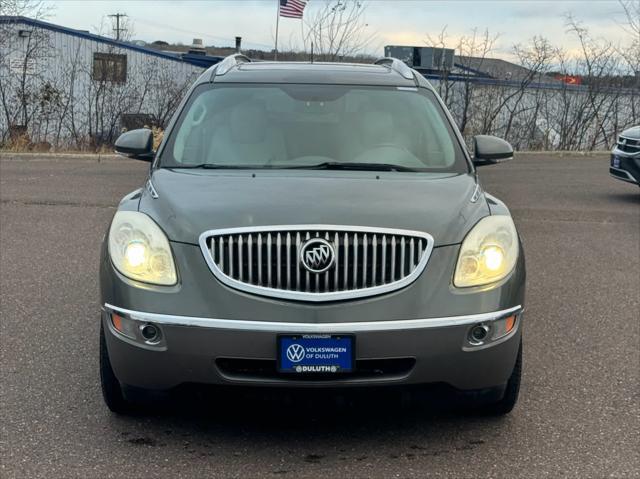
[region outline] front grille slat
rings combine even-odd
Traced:
[[[415,268],[415,248],[414,244],[415,240],[414,238],[411,238],[409,248],[410,265],[409,270],[410,274]]]
[[[331,269],[329,269],[323,274],[324,278],[324,292],[329,291],[330,270]],[[326,232],[324,238],[324,239],[328,241],[330,240],[330,236],[329,232]]]
[[[239,281],[243,281],[244,264],[243,259],[243,239],[242,235],[238,235],[238,271]]]
[[[383,235],[382,240],[382,254],[381,269],[382,267],[381,274],[381,283],[384,284],[386,283],[386,264],[387,266],[386,258],[387,240],[386,235]]]
[[[229,275],[234,278],[234,266],[233,261],[234,257],[233,246],[233,237],[229,237],[228,239],[228,243],[229,265]]]
[[[305,274],[305,290],[308,291],[310,290],[310,275],[309,271],[306,271]],[[309,240],[310,238],[310,234],[308,231],[305,236],[305,242]]]
[[[372,252],[372,286],[376,286],[377,284],[377,235],[375,234],[373,235]]]
[[[272,259],[272,238],[271,233],[267,233],[267,261],[266,265],[267,273],[267,286],[272,288],[272,264],[273,266]]]
[[[349,240],[348,235],[346,232],[344,235],[343,249],[344,253],[344,261],[343,259],[344,266],[343,289],[348,289],[348,277],[349,255]]]
[[[335,249],[334,247],[335,256],[334,279],[334,289],[338,290],[339,286],[339,274],[340,266],[342,259],[340,255],[339,238],[339,234],[337,231],[334,235],[334,241]]]
[[[277,233],[276,241],[277,253],[276,251],[277,260],[276,265],[277,271],[276,275],[277,281],[277,288],[280,289],[281,287],[282,260],[281,256],[282,252],[281,243],[281,233]]]
[[[359,234],[355,233],[353,239],[353,250],[352,277],[352,285],[351,289],[357,289],[358,273],[358,235]]]
[[[224,246],[224,237],[220,238],[219,247],[219,254],[220,268],[224,273],[225,269],[225,266],[224,253],[225,255]]]
[[[257,247],[257,257],[258,279],[258,284],[263,284],[262,265],[262,249],[263,243],[261,234],[258,234]]]
[[[286,227],[261,227],[211,231],[204,235],[203,250],[208,256],[209,265],[218,279],[236,288],[262,295],[314,301],[327,301],[378,294],[399,288],[416,279],[424,267],[433,247],[433,239],[429,234],[410,231],[366,227],[322,226],[301,226]],[[301,254],[306,243],[311,240],[324,240],[324,250],[305,250],[305,261],[325,261],[327,243],[333,250],[333,263],[326,269],[318,267],[319,272],[312,272],[302,264]]]
[[[400,277],[404,277],[405,275],[405,238],[401,236],[400,243]]]
[[[367,269],[368,243],[367,236],[366,232],[363,236],[363,249],[362,272],[362,283],[361,283],[363,288],[368,286],[367,279]]]
[[[296,254],[295,259],[296,265],[300,258],[301,242],[300,233],[296,233]],[[296,290],[300,290],[300,268],[296,266]]]
[[[253,271],[253,235],[249,233],[247,242],[248,248],[248,275],[249,283],[254,284]]]
[[[395,236],[392,236],[391,243],[391,257],[390,276],[390,280],[391,282],[395,281],[396,259],[396,240]]]
[[[286,242],[286,261],[287,265],[286,274],[286,289],[291,289],[291,234],[287,231]]]

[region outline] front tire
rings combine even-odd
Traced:
[[[110,361],[106,344],[104,328],[101,321],[100,332],[99,362],[100,372],[101,388],[104,401],[109,409],[113,412],[119,414],[130,414],[133,410],[132,404],[124,397],[122,386],[114,374]]]
[[[480,409],[480,412],[490,415],[500,416],[505,415],[511,412],[515,406],[518,400],[522,374],[522,340],[520,344],[516,361],[513,371],[507,383],[503,397],[499,401],[492,403],[486,405]]]

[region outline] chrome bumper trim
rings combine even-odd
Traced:
[[[638,181],[627,171],[623,169],[612,167],[610,165],[610,176],[611,176],[616,179],[633,183],[638,184]],[[617,176],[611,173],[611,169],[617,172],[625,174],[628,178],[623,178],[619,176]]]
[[[522,313],[522,305],[494,312],[448,317],[417,319],[334,323],[299,323],[207,318],[171,315],[134,311],[104,303],[104,309],[109,312],[114,312],[128,317],[134,320],[153,322],[163,325],[188,326],[227,330],[256,331],[286,333],[336,333],[405,330],[446,327],[466,325],[481,322],[497,320],[515,314]]]

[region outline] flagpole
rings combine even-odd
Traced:
[[[278,8],[277,9],[277,15],[276,26],[275,39],[274,60],[276,60],[277,62],[278,54],[278,33],[279,27],[280,7],[280,0],[276,0]]]

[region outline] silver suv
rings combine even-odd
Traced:
[[[126,132],[115,143],[118,153],[151,162],[145,186],[124,197],[115,213],[103,245],[100,270],[101,294],[100,368],[104,398],[111,411],[128,413],[144,393],[169,390],[184,383],[308,388],[442,384],[475,398],[485,411],[509,413],[517,399],[521,373],[521,338],[525,283],[524,254],[512,219],[505,204],[482,190],[474,167],[512,158],[511,145],[495,137],[476,136],[473,160],[441,99],[423,77],[396,59],[384,58],[374,64],[335,64],[255,62],[236,54],[201,74],[179,107],[156,153],[149,129]]]

